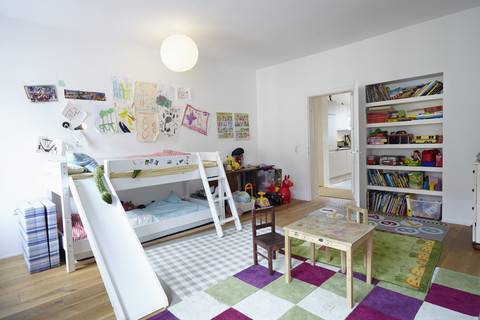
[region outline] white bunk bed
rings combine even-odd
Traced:
[[[142,156],[111,160],[105,160],[105,174],[108,178],[115,192],[179,182],[188,182],[193,180],[202,179],[205,189],[209,182],[206,181],[221,180],[227,181],[218,152],[208,152],[163,156]],[[76,179],[90,178],[92,174],[85,174],[69,175],[66,161],[48,161],[46,170],[47,174],[46,184],[49,191],[49,196],[57,205],[57,215],[62,217],[63,232],[61,233],[63,247],[65,251],[67,272],[75,271],[76,262],[93,256],[88,239],[73,241],[72,228],[72,215],[70,203],[71,192],[69,186],[69,178]],[[210,207],[204,210],[194,212],[148,224],[133,227],[141,243],[205,224],[214,220],[219,237],[223,235],[219,225],[229,221],[235,221],[237,229],[242,229],[237,216],[225,220],[225,209],[224,200],[231,200],[231,193],[227,182],[226,186],[219,182],[221,196],[225,192],[228,196],[218,198],[213,202],[211,195],[208,202],[193,198],[185,199],[195,203],[200,203]],[[133,170],[141,170],[136,178],[132,178]],[[188,188],[189,183],[186,183],[186,195],[190,194]],[[211,190],[206,190],[207,195]]]

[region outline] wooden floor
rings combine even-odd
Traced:
[[[76,272],[68,274],[64,263],[59,267],[30,275],[27,270],[22,256],[18,256],[7,259],[0,260],[0,318],[17,319],[33,318],[38,319],[116,319],[97,267],[95,263],[87,264],[79,267]],[[472,233],[470,227],[453,225],[444,241],[443,251],[438,266],[443,268],[473,275],[480,276],[480,252],[472,249]],[[284,226],[305,216],[315,210],[328,205],[344,205],[351,202],[347,200],[328,198],[319,198],[314,201],[308,202],[294,200],[290,203],[276,208],[276,214],[277,225]],[[213,225],[209,225],[190,232],[173,236],[159,241],[161,242],[187,235],[213,229]],[[250,214],[245,214],[241,217],[242,221],[250,220]]]

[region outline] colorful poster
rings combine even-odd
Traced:
[[[179,129],[180,125],[181,117],[181,108],[174,106],[169,108],[161,107],[159,114],[160,132],[161,138],[176,141],[178,140]]]
[[[132,133],[136,131],[135,114],[135,112],[132,106],[115,106],[115,110],[117,122],[118,122],[119,130],[124,133]]]
[[[135,82],[134,101],[134,109],[139,110],[151,111],[156,107],[157,87],[157,83],[139,82]]]
[[[70,99],[89,100],[102,101],[106,101],[105,97],[105,93],[97,92],[80,91],[74,90],[70,90],[64,89],[64,94],[66,99]]]
[[[140,111],[136,111],[136,140],[139,142],[155,142],[159,134],[159,130],[158,113],[154,112]]]
[[[235,132],[236,140],[246,140],[250,139],[249,123],[248,114],[249,113],[236,113],[234,114],[235,120]]]
[[[184,114],[182,122],[182,126],[184,126],[190,129],[198,132],[204,135],[208,135],[207,134],[208,119],[210,114],[207,112],[199,110],[194,108],[190,105],[187,105]]]
[[[131,79],[128,77],[124,77],[112,76],[113,94],[113,98],[114,102],[118,105],[132,105],[133,101],[133,85]]]
[[[115,112],[114,107],[104,106],[98,106],[94,114],[95,122],[95,126],[97,130],[101,133],[110,134],[117,132],[117,125]]]
[[[73,130],[77,127],[81,125],[87,116],[87,113],[77,108],[73,103],[69,101],[62,112],[62,115],[68,120],[69,124],[69,128]]]
[[[164,84],[160,84],[158,87],[158,91],[156,99],[156,104],[159,106],[163,106],[169,108],[171,107],[175,94],[175,89],[171,86]]]
[[[233,117],[232,113],[217,113],[217,129],[218,137],[222,139],[223,138],[233,138],[234,136],[233,123]]]
[[[58,97],[55,85],[25,85],[24,88],[28,99],[32,102],[43,102],[58,101]]]

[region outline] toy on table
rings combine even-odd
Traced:
[[[240,167],[241,168],[243,164],[244,149],[242,148],[236,148],[236,149],[232,151],[232,156],[234,160],[234,162],[238,163]]]
[[[265,208],[270,206],[270,204],[267,198],[264,197],[265,193],[266,192],[259,192],[257,193],[261,196],[258,198],[257,197],[255,204],[260,208]]]
[[[280,194],[282,196],[283,204],[290,203],[291,195],[289,188],[293,186],[293,183],[289,180],[290,178],[290,176],[285,174],[284,179],[282,182],[282,187],[279,189],[278,194]]]
[[[412,160],[405,158],[404,163],[407,166],[421,166],[421,162],[420,153],[418,150],[414,150],[413,155],[411,155]]]

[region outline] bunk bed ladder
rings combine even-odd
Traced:
[[[198,165],[202,182],[203,184],[215,226],[218,237],[223,237],[222,225],[233,220],[237,230],[242,230],[241,224],[232,194],[230,189],[225,171],[220,156],[218,152],[212,152],[210,153],[198,153],[199,158]],[[208,176],[202,160],[216,161],[218,168],[218,175]],[[210,181],[218,181],[218,197],[215,199],[210,190]],[[224,203],[225,199],[228,203],[233,216],[225,219],[225,217]],[[220,215],[217,209],[217,202],[222,209]]]

